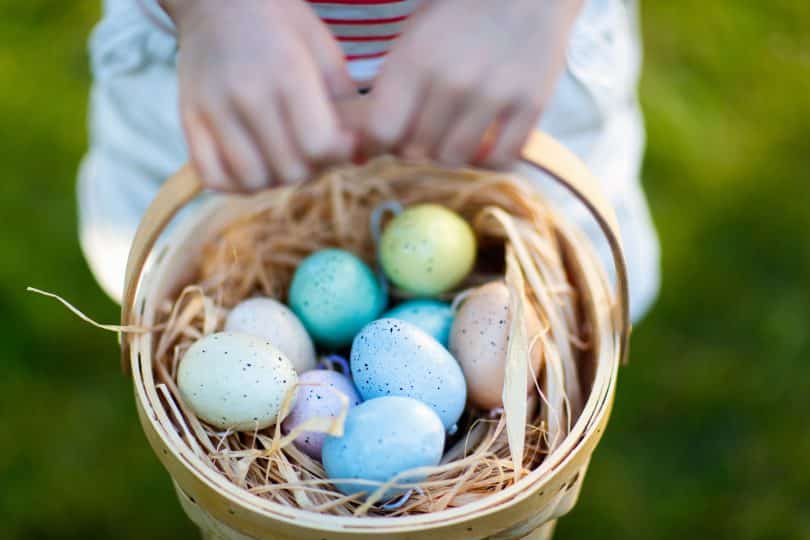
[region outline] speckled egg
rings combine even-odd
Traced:
[[[413,299],[402,303],[385,313],[382,317],[400,319],[415,325],[433,337],[441,344],[447,347],[453,319],[453,310],[449,304],[441,301],[430,299]]]
[[[397,287],[420,296],[432,296],[449,290],[457,285],[469,274],[475,261],[476,241],[473,231],[467,222],[456,213],[442,206],[434,204],[421,204],[407,209],[392,220],[383,231],[380,243],[380,260],[385,273]]]
[[[414,325],[398,319],[386,318],[369,323],[356,337],[352,345],[350,365],[354,381],[363,399],[367,400],[386,395],[406,396],[422,401],[434,410],[447,430],[455,425],[463,412],[466,400],[466,386],[463,373],[457,362],[440,343]]]
[[[260,337],[269,341],[286,355],[298,373],[302,373],[315,368],[316,364],[316,357],[314,345],[305,328],[298,318],[288,307],[274,299],[265,297],[259,297],[246,300],[240,303],[228,314],[225,325],[225,331],[244,333]]]
[[[283,432],[287,434],[309,419],[319,417],[337,417],[343,409],[343,404],[337,392],[348,398],[348,404],[350,408],[361,404],[361,399],[351,380],[343,374],[333,371],[315,369],[302,374],[299,378],[299,385],[295,405],[282,423]],[[304,432],[295,439],[294,444],[312,458],[320,460],[323,445],[326,435],[319,432]]]
[[[503,282],[491,282],[476,289],[462,303],[455,317],[450,336],[449,348],[463,369],[467,384],[469,399],[474,406],[487,410],[502,406],[502,395],[504,380],[504,371],[508,346],[511,320],[509,304],[509,290]],[[533,309],[527,309],[525,318],[527,334],[530,338],[538,334],[541,328],[540,323]],[[541,347],[535,346],[532,353],[531,366],[537,375],[542,359]],[[530,388],[534,386],[530,372]]]
[[[385,308],[387,299],[374,273],[363,261],[348,251],[337,249],[325,249],[312,254],[301,263],[295,272],[289,292],[289,303],[315,341],[322,346],[333,349],[346,346],[363,326],[380,315]]]
[[[247,334],[223,332],[205,336],[193,344],[184,355],[179,365],[177,377],[181,397],[199,418],[220,429],[231,429],[239,431],[251,431],[265,428],[275,423],[284,398],[297,382],[298,376],[292,364],[283,353],[266,340]]]
[[[411,398],[396,396],[387,396],[366,401],[350,411],[346,419],[343,437],[327,436],[323,449],[323,462],[328,478],[351,480],[355,479],[379,482],[386,482],[398,474],[413,468],[438,465],[442,456],[445,437],[442,423],[433,410],[421,402]],[[346,494],[364,492],[368,495],[374,492],[379,486],[348,481],[334,483],[339,490]],[[398,484],[421,482],[426,478],[422,475],[409,475],[397,480]],[[408,488],[389,488],[384,495],[384,499],[402,494]]]

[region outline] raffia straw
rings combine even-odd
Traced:
[[[548,291],[554,283],[553,279],[541,272],[534,263],[534,260],[520,230],[525,225],[515,221],[509,214],[499,208],[489,208],[481,216],[491,216],[502,226],[519,261],[527,281],[531,285],[533,293],[541,307],[539,313],[549,325],[563,372],[563,376],[560,380],[565,386],[565,407],[568,412],[566,420],[569,426],[573,424],[572,417],[578,416],[583,404],[575,358],[568,335],[569,331],[564,319],[560,315],[560,309]],[[555,257],[555,263],[561,264],[559,257]],[[549,346],[546,340],[545,347]]]
[[[57,300],[59,302],[75,315],[85,322],[97,328],[108,331],[118,333],[126,333],[141,334],[159,330],[161,327],[148,328],[143,326],[135,325],[125,325],[107,324],[99,323],[85,314],[68,301],[59,295],[29,286],[26,291]]]
[[[509,447],[514,469],[515,481],[519,480],[525,444],[527,397],[526,391],[529,371],[529,347],[525,324],[524,287],[523,277],[519,268],[512,245],[506,249],[506,283],[509,290],[509,310],[511,321],[506,357],[502,398],[506,421]]]
[[[350,406],[350,401],[345,394],[326,384],[318,383],[308,383],[304,384],[298,383],[285,396],[278,416],[279,420],[275,425],[273,443],[263,454],[270,456],[292,443],[298,436],[305,432],[313,432],[342,437],[345,419]],[[281,428],[281,423],[289,413],[292,407],[294,399],[300,387],[323,387],[332,392],[338,398],[340,405],[340,412],[335,417],[314,417],[308,419],[297,426],[287,434],[282,437]]]
[[[534,469],[560,444],[578,415],[586,389],[579,380],[577,366],[588,350],[576,286],[569,281],[566,264],[582,264],[573,256],[562,257],[558,240],[559,222],[527,184],[507,174],[467,170],[448,170],[429,165],[405,164],[383,157],[363,165],[333,169],[311,183],[259,195],[252,210],[204,245],[194,278],[161,309],[155,331],[154,377],[174,427],[191,450],[236,485],[255,495],[282,505],[340,516],[403,516],[460,507],[509,487]],[[276,426],[253,433],[220,433],[195,417],[183,402],[176,385],[177,366],[187,348],[199,337],[220,329],[229,310],[244,298],[266,294],[284,301],[294,270],[301,260],[315,250],[335,246],[349,249],[373,266],[377,254],[368,222],[377,205],[393,199],[406,206],[427,201],[442,204],[458,212],[472,224],[482,246],[504,245],[506,257],[484,271],[478,268],[447,300],[484,282],[504,278],[510,290],[511,327],[504,393],[504,413],[475,412],[439,466],[423,468],[427,480],[414,485],[403,481],[415,473],[409,470],[386,483],[368,482],[368,497],[343,495],[326,476],[322,465],[296,448],[292,441],[303,430],[340,435],[344,417],[316,419],[285,435]],[[393,485],[417,488],[400,507],[385,509],[382,495]],[[523,321],[526,309],[535,310],[542,327],[538,335],[527,335]],[[538,347],[545,362],[536,374],[529,370],[528,351]],[[144,331],[148,329],[98,325],[116,331]],[[527,399],[527,382],[536,389]]]

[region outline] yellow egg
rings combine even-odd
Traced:
[[[419,296],[432,296],[450,290],[461,282],[470,272],[475,261],[476,241],[473,231],[467,222],[455,212],[436,204],[421,204],[407,209],[392,220],[384,230],[380,243],[380,258],[383,269],[388,277],[397,287]]]
[[[505,284],[499,281],[486,284],[473,291],[463,302],[455,317],[450,336],[449,349],[461,366],[467,382],[469,402],[482,409],[487,410],[502,406],[502,396],[505,366],[511,317],[509,305],[509,291]],[[527,335],[531,338],[542,329],[534,309],[526,309],[525,316]],[[537,375],[542,359],[541,347],[535,346],[532,351],[531,366]],[[534,386],[532,376],[530,371],[528,390]]]

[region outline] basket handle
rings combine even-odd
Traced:
[[[546,134],[536,131],[530,135],[521,152],[522,161],[548,174],[580,200],[593,215],[608,240],[616,271],[618,299],[614,313],[621,330],[619,348],[621,363],[626,363],[630,329],[627,270],[622,251],[619,228],[614,211],[600,190],[595,179],[582,161],[561,144]],[[173,216],[183,207],[203,191],[203,184],[193,168],[187,164],[165,182],[146,211],[136,232],[130,251],[126,267],[124,292],[122,302],[121,325],[134,325],[132,317],[137,289],[147,258],[159,236]],[[121,339],[122,369],[128,370],[127,360],[131,336],[124,334]]]

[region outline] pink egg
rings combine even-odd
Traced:
[[[348,398],[350,408],[361,403],[361,399],[351,380],[343,374],[334,371],[322,370],[311,370],[300,375],[298,382],[299,386],[294,407],[282,423],[282,429],[285,434],[289,433],[299,425],[311,418],[320,417],[335,417],[339,415],[343,406],[341,400],[336,391],[341,393]],[[295,439],[294,444],[312,458],[320,460],[326,434],[314,432],[304,432]]]
[[[466,378],[469,401],[478,408],[489,410],[503,406],[502,397],[508,348],[511,319],[509,290],[503,282],[494,281],[479,287],[470,293],[457,311],[450,334],[449,349],[460,365]],[[526,334],[530,339],[542,333],[542,326],[534,309],[525,309],[524,317]],[[542,363],[542,347],[535,346],[532,353],[527,392],[534,390],[534,374],[539,374]]]

